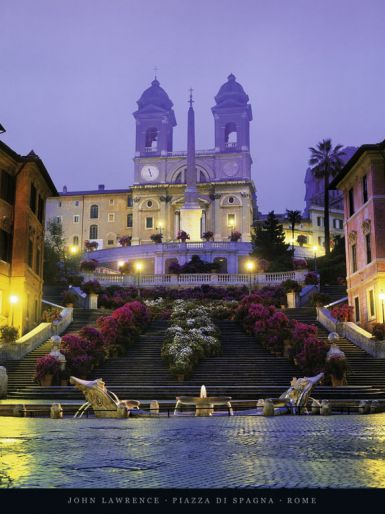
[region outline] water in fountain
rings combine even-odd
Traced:
[[[205,385],[202,385],[200,391],[200,398],[207,398],[207,393]]]

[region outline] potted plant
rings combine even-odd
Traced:
[[[337,387],[341,386],[346,385],[347,362],[345,354],[339,348],[334,342],[327,353],[325,369],[326,373],[331,377],[332,387]]]
[[[177,236],[177,240],[179,240],[184,243],[186,242],[186,240],[190,239],[190,236],[185,231],[181,230],[182,231],[179,231]]]
[[[92,280],[86,282],[81,285],[81,290],[88,295],[91,294],[100,294],[102,291],[102,287],[98,281],[96,280]]]
[[[66,307],[72,307],[76,304],[77,296],[76,294],[69,290],[63,293],[63,302]]]
[[[212,241],[214,241],[214,233],[211,231],[207,231],[202,234],[202,238],[207,242]]]
[[[122,247],[126,247],[131,246],[132,236],[127,236],[129,235],[120,237],[118,241],[119,243]]]
[[[150,238],[155,244],[160,244],[162,243],[163,235],[162,233],[155,233],[151,235]]]
[[[85,272],[90,273],[94,272],[97,267],[98,263],[99,262],[95,259],[88,259],[80,262],[80,270]]]
[[[18,329],[12,326],[7,325],[0,328],[0,332],[1,338],[5,343],[13,343],[17,340],[18,336]]]
[[[229,236],[229,240],[232,242],[237,242],[241,239],[242,235],[239,231],[232,231],[231,235]]]
[[[98,242],[94,241],[90,241],[86,240],[84,244],[85,246],[85,251],[88,252],[92,252],[96,250],[97,250],[98,246]]]
[[[301,234],[299,236],[298,234],[297,241],[300,247],[303,247],[304,244],[307,243],[307,237]]]
[[[35,373],[33,379],[42,386],[48,386],[52,385],[52,380],[60,375],[60,362],[54,357],[50,355],[46,355],[36,360]]]

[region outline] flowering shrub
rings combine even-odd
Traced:
[[[96,280],[92,280],[86,282],[81,285],[81,289],[84,293],[89,294],[98,294],[102,291],[102,287],[98,281]]]
[[[191,238],[190,237],[186,232],[182,230],[183,231],[179,231],[177,235],[177,239],[182,241],[183,242]]]
[[[202,238],[207,241],[213,240],[214,236],[214,233],[211,231],[207,231],[202,234]]]
[[[55,378],[59,376],[60,372],[60,362],[54,357],[50,355],[45,356],[41,357],[36,360],[35,371],[33,378],[34,382],[40,383],[47,375],[51,375]]]
[[[305,275],[305,284],[308,285],[317,285],[318,283],[318,275],[314,272],[310,272]]]
[[[189,375],[196,364],[205,356],[210,356],[217,355],[220,350],[220,345],[217,330],[211,319],[209,309],[203,306],[196,307],[193,303],[180,300],[176,300],[171,315],[171,326],[167,329],[164,343],[161,352],[162,357],[168,365],[171,372],[175,374]]]
[[[302,258],[293,258],[293,268],[296,269],[306,269],[308,265],[306,259]]]
[[[88,259],[80,262],[80,270],[83,271],[88,272],[94,272],[98,264],[98,261],[95,259]]]
[[[42,322],[52,323],[54,321],[60,321],[61,319],[61,309],[59,308],[48,308],[42,312]]]
[[[311,337],[312,338],[305,339],[302,350],[295,357],[297,364],[301,371],[306,376],[312,376],[325,370],[326,355],[329,348],[328,344],[321,340]]]
[[[242,236],[242,234],[238,231],[233,231],[229,237],[229,240],[232,242],[236,242],[240,240]]]
[[[300,284],[296,281],[291,279],[288,279],[283,282],[282,281],[282,286],[286,293],[290,292],[294,292],[298,293],[301,292],[302,288]]]
[[[127,247],[132,245],[131,244],[132,236],[123,236],[118,239],[119,244],[123,247]]]
[[[344,322],[353,321],[353,307],[352,307],[347,304],[343,304],[343,305],[333,307],[331,310],[331,315],[336,319],[341,322]]]
[[[86,240],[84,244],[86,252],[91,252],[97,250],[98,246],[98,242],[94,241],[90,242],[91,241]]]

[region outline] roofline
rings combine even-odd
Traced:
[[[132,192],[131,188],[128,188],[124,189],[100,190],[80,191],[76,191],[60,192],[59,195],[60,197],[81,196],[87,196],[107,194],[117,194],[128,193]]]
[[[374,144],[365,144],[359,147],[357,151],[353,155],[350,159],[345,165],[337,176],[331,182],[328,187],[329,190],[333,190],[338,189],[338,186],[359,160],[366,152],[373,151],[380,151],[385,152],[385,139],[382,142]],[[385,153],[384,156],[385,159]]]
[[[43,162],[38,156],[22,156],[16,152],[2,141],[0,141],[0,150],[2,150],[12,157],[19,163],[24,164],[32,162],[37,165],[43,177],[51,190],[53,194],[50,196],[59,196],[58,192],[55,185],[52,180]]]

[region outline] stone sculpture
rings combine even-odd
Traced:
[[[54,403],[51,405],[50,412],[50,418],[53,419],[62,419],[63,417],[63,409],[60,403]]]
[[[308,413],[307,406],[309,400],[313,400],[312,407],[313,408],[322,406],[318,401],[310,397],[311,392],[316,385],[322,380],[324,373],[321,373],[313,377],[293,378],[291,382],[291,387],[278,398],[276,399],[272,399],[258,400],[257,405],[257,414],[271,415],[290,414],[299,414]],[[273,406],[273,414],[270,414],[271,409],[271,403]],[[265,414],[267,411],[269,414]]]
[[[205,386],[202,384],[199,397],[187,397],[189,396],[176,397],[177,402],[175,408],[174,414],[177,414],[178,409],[182,405],[188,405],[195,406],[196,410],[194,415],[203,417],[208,416],[212,416],[215,406],[224,405],[228,407],[230,416],[234,414],[230,403],[231,397],[208,397]]]
[[[78,411],[75,415],[75,417],[81,417],[88,408],[91,406],[96,417],[105,418],[124,418],[128,417],[133,409],[139,409],[140,402],[135,400],[127,400],[121,401],[113,392],[108,391],[103,380],[101,379],[97,379],[93,381],[87,381],[71,376],[69,382],[83,393],[87,401]]]

